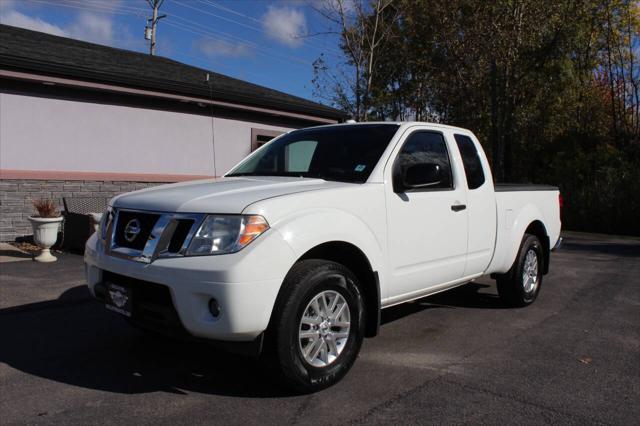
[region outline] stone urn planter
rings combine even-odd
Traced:
[[[56,242],[60,225],[64,217],[42,218],[44,217],[29,217],[33,230],[33,238],[35,243],[42,249],[40,254],[33,259],[39,262],[52,262],[57,261],[57,258],[51,254],[50,249]]]
[[[58,259],[50,253],[50,248],[54,245],[57,240],[58,232],[63,217],[59,216],[53,201],[49,200],[39,200],[33,202],[34,208],[38,211],[38,215],[29,217],[33,230],[33,237],[34,241],[42,250],[40,254],[33,259],[39,262],[53,262]]]

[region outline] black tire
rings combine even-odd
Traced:
[[[498,293],[502,301],[507,305],[511,307],[521,307],[528,306],[536,300],[542,285],[544,266],[544,252],[540,240],[535,235],[525,234],[522,241],[515,261],[510,270],[506,273],[497,277],[497,285]],[[537,271],[535,284],[527,286],[524,273],[527,256],[530,252],[535,253],[537,264]]]
[[[311,259],[298,262],[290,271],[285,279],[276,303],[267,335],[266,348],[270,363],[274,369],[276,374],[286,387],[296,392],[307,393],[318,391],[334,384],[343,378],[356,360],[363,341],[365,326],[365,312],[363,299],[357,278],[350,270],[340,264],[324,260]],[[314,366],[308,362],[302,352],[302,342],[299,335],[302,317],[312,300],[326,291],[331,295],[338,294],[343,297],[350,314],[350,325],[347,337],[338,356],[325,366]]]

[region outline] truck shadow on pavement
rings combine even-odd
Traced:
[[[0,362],[27,374],[77,386],[116,393],[133,394],[163,391],[178,394],[194,392],[232,396],[266,398],[288,396],[288,392],[277,385],[264,362],[258,359],[222,352],[203,343],[180,341],[144,333],[129,326],[124,319],[104,309],[101,304],[90,298],[86,286],[77,286],[66,291],[56,300],[29,304],[0,310]],[[463,307],[484,308],[497,308],[497,302],[490,295],[477,293],[489,286],[482,284],[471,284],[462,288],[383,310],[383,325],[426,309]]]
[[[125,320],[106,310],[96,301],[89,299],[87,287],[79,286],[67,290],[59,299],[0,310],[0,362],[22,372],[47,379],[82,387],[117,393],[133,394],[163,391],[178,394],[196,392],[249,397],[274,397],[287,396],[288,392],[278,387],[263,364],[256,359],[222,352],[202,343],[180,341],[146,334],[131,327]]]
[[[510,309],[499,298],[492,285],[483,283],[472,282],[444,292],[418,299],[414,301],[400,304],[383,310],[381,321],[382,325],[389,323],[428,309],[443,308],[467,308],[490,309]]]

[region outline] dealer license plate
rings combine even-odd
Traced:
[[[107,293],[105,303],[105,307],[108,309],[131,318],[132,308],[132,293],[130,288],[124,287],[107,281]]]

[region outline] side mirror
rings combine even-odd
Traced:
[[[441,169],[439,165],[432,163],[424,163],[420,164],[415,164],[405,169],[403,173],[394,180],[394,186],[395,192],[403,192],[408,189],[417,189],[431,187],[440,184],[442,180]]]

